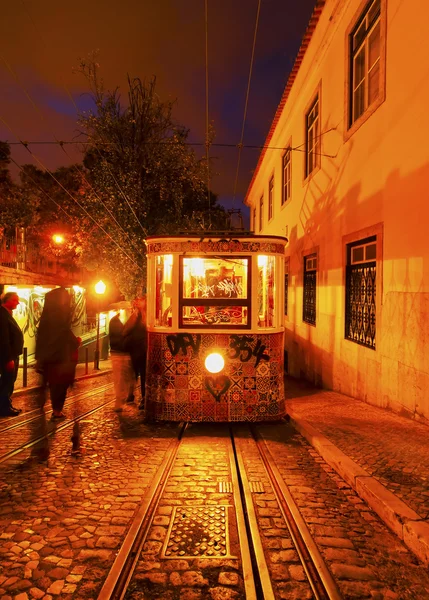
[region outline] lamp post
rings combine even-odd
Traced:
[[[100,296],[106,291],[106,286],[104,282],[100,279],[95,286],[95,291],[97,295],[97,331],[96,344],[94,356],[94,369],[99,371],[100,348],[99,344],[100,330]]]

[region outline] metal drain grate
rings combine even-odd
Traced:
[[[212,558],[227,557],[231,559],[228,528],[228,512],[229,506],[223,505],[209,505],[211,506],[179,507],[174,507],[169,529],[161,554],[161,558],[193,558],[197,557]]]

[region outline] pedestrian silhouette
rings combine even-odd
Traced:
[[[78,355],[78,349],[81,340],[74,335],[71,329],[71,297],[65,288],[61,287],[48,292],[45,297],[45,302],[36,337],[36,351],[37,371],[42,374],[44,393],[49,388],[53,412],[52,420],[61,419],[66,417],[63,411],[68,387],[74,383]]]
[[[22,410],[14,408],[11,400],[18,371],[19,361],[19,357],[22,353],[24,340],[22,332],[18,324],[12,316],[12,311],[19,305],[19,298],[17,292],[8,292],[3,296],[0,308],[0,416],[17,416]]]

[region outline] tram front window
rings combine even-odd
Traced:
[[[180,325],[184,327],[204,327],[208,326],[250,328],[250,258],[218,256],[208,257],[181,257],[180,268],[180,287],[181,291],[180,304]]]

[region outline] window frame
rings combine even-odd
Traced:
[[[274,175],[272,175],[269,181],[268,190],[268,222],[269,222],[273,219],[274,215]]]
[[[345,71],[346,75],[345,94],[345,115],[344,140],[349,139],[353,133],[363,125],[385,100],[386,96],[386,6],[386,0],[380,0],[380,10],[378,19],[373,22],[371,27],[366,33],[362,41],[366,49],[371,32],[374,30],[374,25],[378,22],[380,28],[378,65],[379,63],[379,73],[378,96],[370,105],[365,107],[363,111],[358,117],[354,118],[353,114],[354,106],[353,98],[354,86],[354,59],[358,53],[358,50],[353,51],[353,37],[365,19],[369,15],[370,9],[378,0],[363,0],[355,14],[346,32],[345,43],[346,47],[345,58]],[[365,81],[367,82],[368,75],[367,68],[368,52],[365,53]],[[365,97],[367,97],[368,91],[368,86],[366,82],[365,85]],[[361,43],[359,50],[363,47]]]
[[[282,156],[282,187],[281,206],[284,206],[291,198],[292,169],[292,151],[291,144],[289,144]],[[285,177],[285,170],[287,173],[287,177]]]
[[[184,298],[183,293],[183,260],[191,255],[181,255],[179,258],[179,300],[178,304],[179,312],[178,327],[180,330],[187,329],[203,329],[209,327],[212,329],[237,329],[246,330],[251,329],[251,297],[252,261],[253,257],[248,255],[243,256],[234,254],[233,259],[247,260],[247,275],[246,298]],[[184,324],[183,319],[183,306],[215,306],[224,307],[239,306],[247,308],[247,324],[226,324],[222,322],[209,325],[205,323],[199,324]],[[219,255],[217,258],[231,261],[231,255]],[[192,256],[192,258],[200,258],[197,256]]]
[[[317,318],[317,275],[319,267],[319,259],[317,251],[313,251],[303,256],[303,295],[302,318],[303,322],[309,325],[316,326]],[[312,284],[310,273],[315,273],[314,280],[314,300],[313,319],[308,311],[308,304],[306,301],[306,291],[308,286]],[[306,264],[310,261],[315,261],[315,266],[310,266]]]
[[[359,239],[346,243],[346,259],[344,295],[345,308],[344,313],[344,339],[348,341],[374,351],[377,349],[377,315],[378,311],[377,292],[377,283],[378,275],[377,271],[378,253],[378,245],[380,242],[376,233],[367,237]],[[350,284],[352,277],[352,273],[373,268],[372,282],[373,284],[373,301],[370,305],[369,317],[371,318],[371,309],[373,310],[374,320],[374,334],[370,343],[366,341],[366,333],[364,341],[352,336],[353,332],[350,330],[352,318],[353,308],[350,298],[353,291]],[[364,256],[361,260],[353,260],[353,250],[357,248],[362,248]],[[372,259],[366,256],[368,248],[375,245],[375,255]],[[365,295],[368,293],[365,288]],[[360,335],[358,331],[355,335]],[[357,294],[362,297],[361,293]]]
[[[264,201],[264,195],[262,194],[259,200],[259,232],[261,232],[263,227],[263,223]]]
[[[308,179],[318,171],[321,165],[321,140],[320,119],[321,113],[320,90],[320,85],[319,88],[313,96],[312,100],[306,110],[305,115],[304,128],[305,126],[305,150],[304,155],[305,159],[304,168],[304,180]],[[317,114],[310,124],[309,123],[310,115],[317,106]],[[311,168],[310,167],[310,158],[312,163]],[[309,147],[311,143],[312,151]]]

